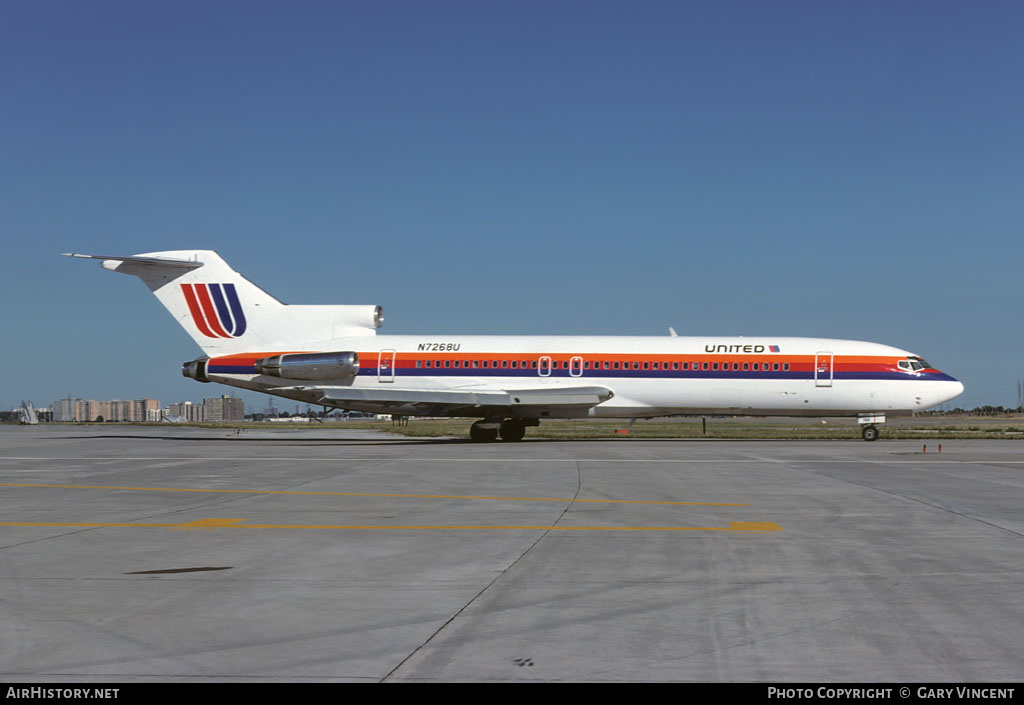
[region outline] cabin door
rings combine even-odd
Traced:
[[[394,375],[396,350],[392,349],[380,351],[378,361],[378,382],[383,383],[387,383],[394,382]]]
[[[830,352],[818,352],[815,356],[814,371],[815,387],[831,387],[833,383],[833,365],[834,355]]]
[[[552,368],[552,360],[550,356],[542,356],[539,358],[538,371],[538,375],[542,377],[546,377],[550,376]]]

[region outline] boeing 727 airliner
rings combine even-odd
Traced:
[[[139,276],[206,354],[183,365],[182,374],[200,382],[213,382],[334,408],[412,416],[476,417],[469,434],[474,441],[521,441],[527,428],[546,418],[635,418],[705,414],[858,417],[864,440],[874,441],[887,415],[904,415],[937,405],[962,394],[963,384],[910,352],[875,343],[833,339],[756,337],[652,337],[376,335],[382,321],[380,306],[284,305],[234,271],[214,251],[188,250],[117,256],[72,254],[68,256],[101,260],[104,269]]]

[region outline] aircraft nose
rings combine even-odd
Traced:
[[[957,380],[953,380],[944,384],[945,389],[943,389],[944,397],[943,401],[948,401],[957,397],[964,392],[964,384]]]

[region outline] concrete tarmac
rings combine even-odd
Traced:
[[[482,444],[459,440],[412,440],[380,433],[336,429],[232,431],[191,427],[53,426],[0,427],[0,682],[453,681],[1012,682],[1024,678],[1024,445],[1014,441],[947,441],[942,444],[901,441],[540,441]]]

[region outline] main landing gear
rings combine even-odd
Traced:
[[[494,442],[500,436],[503,441],[510,442],[521,441],[525,434],[526,428],[530,426],[539,426],[539,419],[529,419],[513,418],[511,419],[483,419],[472,424],[470,431],[470,438],[475,442]]]
[[[858,414],[858,422],[861,426],[862,430],[862,437],[864,441],[874,441],[879,438],[880,432],[876,424],[883,424],[887,421],[884,413],[874,412],[871,413],[864,413]]]

